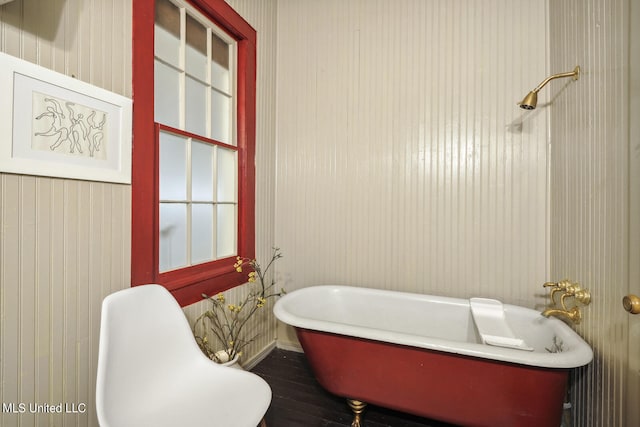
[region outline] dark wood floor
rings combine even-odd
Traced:
[[[300,353],[275,349],[251,371],[267,380],[273,392],[272,403],[265,417],[269,427],[350,427],[353,416],[344,398],[335,396],[325,391],[316,381],[304,355]],[[365,409],[364,422],[364,427],[453,427],[450,425],[370,405]]]

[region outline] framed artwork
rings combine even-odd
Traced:
[[[125,97],[9,55],[0,53],[0,172],[131,184],[131,139],[132,101]]]

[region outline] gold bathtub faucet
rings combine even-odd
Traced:
[[[546,288],[551,288],[551,296],[552,304],[541,314],[546,317],[553,316],[567,318],[575,324],[579,324],[582,318],[580,307],[577,305],[578,303],[584,306],[588,305],[591,301],[591,297],[590,292],[580,287],[577,283],[573,283],[569,280],[565,280],[556,283],[552,282],[547,282],[542,286]],[[571,309],[567,308],[565,301],[567,298],[573,298],[576,304]],[[561,294],[559,308],[556,299],[557,293]]]

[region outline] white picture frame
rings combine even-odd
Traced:
[[[131,99],[9,55],[0,52],[0,172],[130,184],[131,180],[132,113],[132,103]]]

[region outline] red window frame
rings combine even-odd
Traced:
[[[133,3],[133,142],[132,165],[132,217],[131,274],[132,286],[151,283],[158,283],[166,287],[183,306],[202,300],[202,293],[212,295],[246,282],[246,276],[237,273],[234,268],[235,256],[167,272],[159,273],[159,182],[158,175],[159,151],[156,142],[156,127],[154,121],[154,40],[155,0],[137,0]],[[237,41],[237,114],[236,125],[238,157],[238,254],[244,257],[255,258],[255,165],[256,81],[256,31],[234,10],[223,0],[190,0],[188,2]]]

